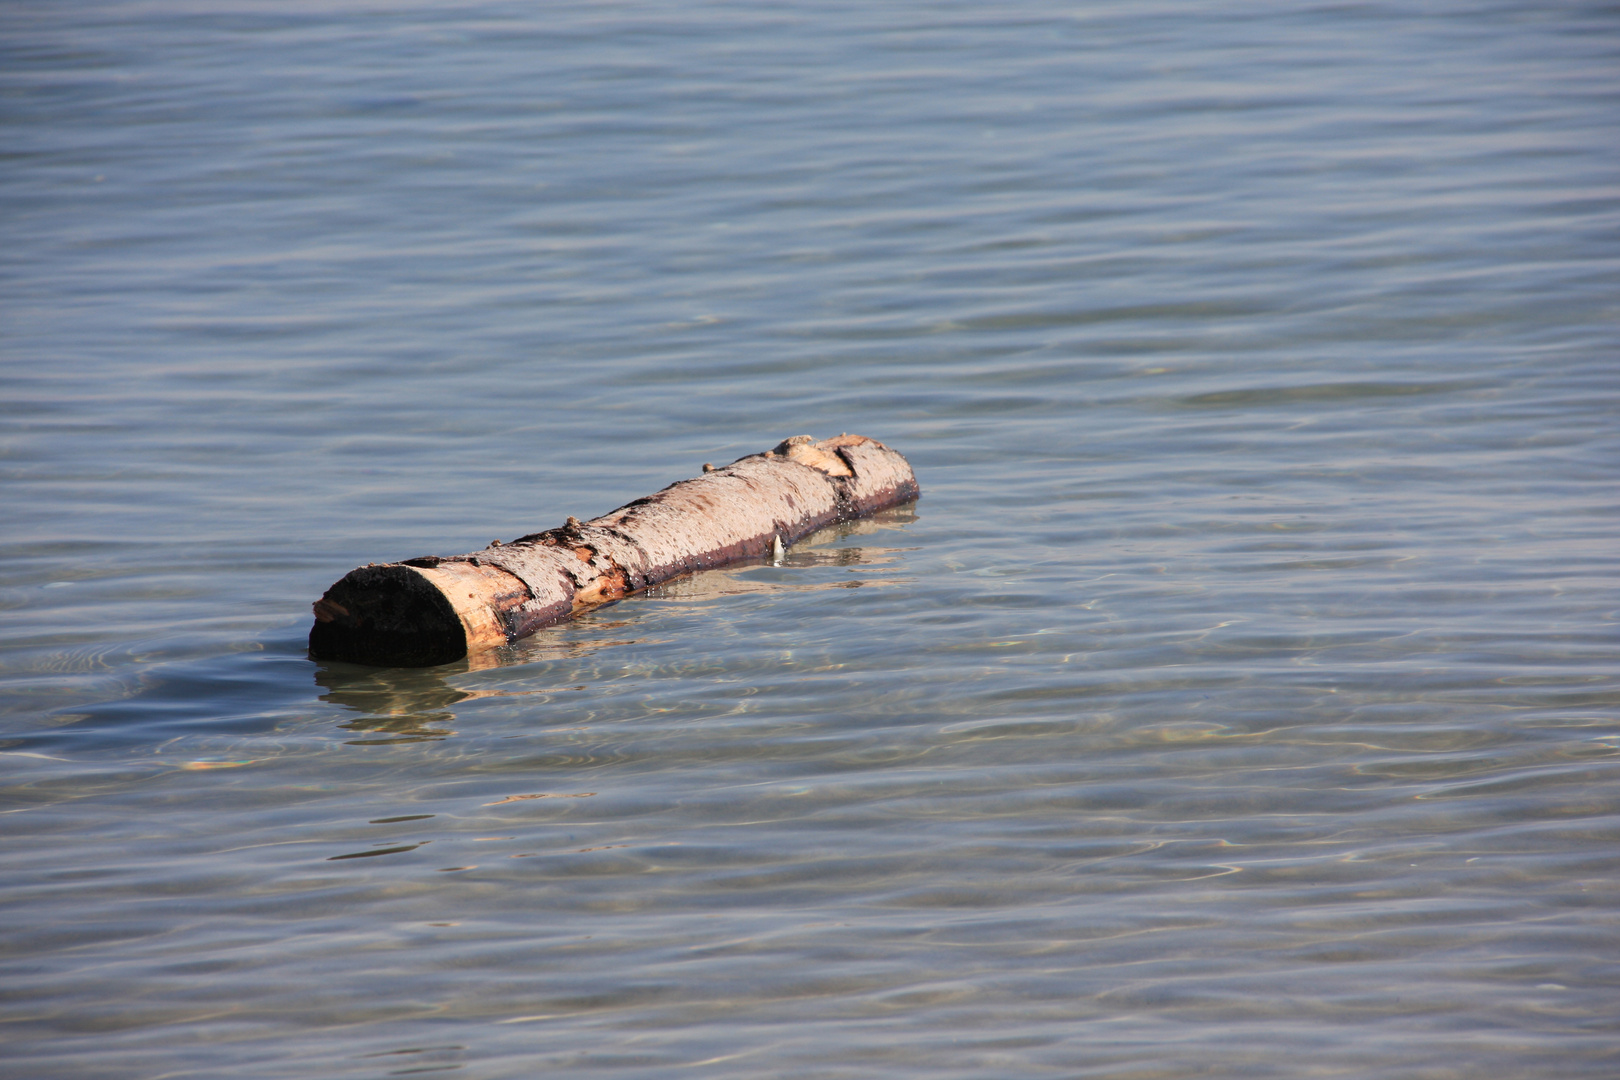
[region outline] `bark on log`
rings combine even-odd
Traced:
[[[570,517],[565,525],[466,555],[422,557],[358,568],[333,585],[313,606],[316,620],[308,642],[312,657],[383,666],[428,666],[454,661],[474,650],[507,643],[584,610],[688,572],[746,559],[760,559],[818,529],[916,499],[919,491],[912,469],[900,454],[864,436],[844,435],[819,442],[802,435],[718,469],[705,465],[703,476],[682,481],[586,523]]]

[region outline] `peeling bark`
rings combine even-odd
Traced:
[[[682,481],[586,523],[570,517],[565,525],[465,555],[422,557],[356,569],[335,584],[313,606],[316,619],[308,640],[312,657],[384,666],[426,666],[450,662],[477,650],[510,642],[581,611],[688,572],[746,559],[762,559],[818,529],[916,499],[919,492],[911,467],[900,454],[864,436],[844,435],[819,442],[802,435],[721,468],[705,465],[703,476]]]

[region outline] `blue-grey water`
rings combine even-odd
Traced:
[[[1620,1066],[1620,8],[1600,2],[1228,3],[370,3],[16,0],[0,16],[0,1068],[26,1078],[698,1077],[783,1078],[1604,1077]],[[916,506],[797,545],[784,560],[676,581],[510,647],[441,668],[397,671],[309,661],[309,602],[356,564],[478,547],[610,508],[794,434],[876,436],[910,457],[925,493]]]

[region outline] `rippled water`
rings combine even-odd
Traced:
[[[1604,4],[228,4],[149,1],[0,9],[0,453],[0,783],[5,929],[0,1005],[9,1071],[28,1077],[712,1076],[717,1077],[1611,1077],[1620,1051],[1620,523],[1615,496],[1620,444],[1620,16]],[[783,566],[743,566],[669,584],[497,652],[422,671],[312,664],[303,652],[311,599],[355,564],[479,546],[602,511],[790,435],[871,434],[909,455],[925,492],[917,505],[795,546]]]

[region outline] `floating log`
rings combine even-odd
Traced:
[[[920,490],[905,458],[874,439],[848,434],[819,442],[802,435],[721,468],[705,465],[703,473],[585,523],[570,517],[565,525],[466,555],[422,557],[358,568],[333,585],[313,606],[316,621],[308,638],[311,657],[382,666],[428,666],[456,661],[472,651],[508,643],[582,611],[685,573],[747,559],[765,559],[815,530],[917,499]]]

